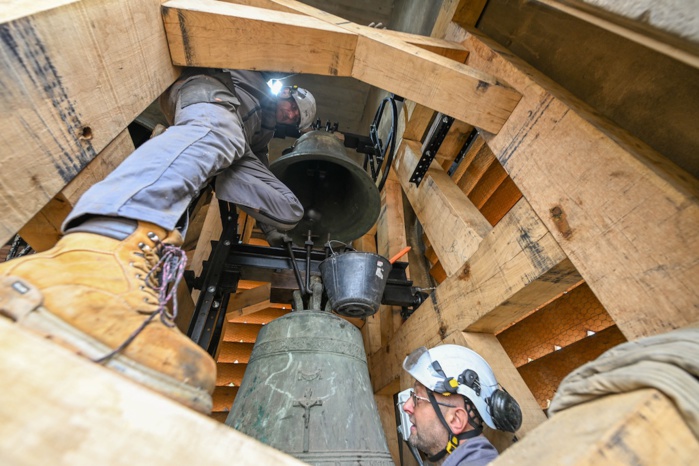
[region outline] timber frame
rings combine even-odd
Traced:
[[[292,0],[217,1],[213,0],[123,0],[119,2],[54,0],[35,6],[19,2],[13,14],[2,17],[2,160],[0,206],[4,216],[0,234],[3,243],[18,231],[37,242],[37,249],[50,247],[56,239],[62,219],[85,189],[103,177],[133,149],[125,127],[177,78],[180,66],[243,68],[352,77],[408,99],[401,117],[395,170],[384,192],[385,211],[377,226],[376,241],[365,246],[390,257],[408,244],[403,225],[402,193],[425,228],[433,254],[439,259],[444,281],[404,324],[386,308],[364,328],[372,382],[390,441],[393,394],[408,384],[399,365],[413,348],[449,342],[467,345],[480,353],[492,364],[498,378],[523,406],[525,440],[515,447],[520,451],[529,447],[526,464],[536,464],[542,440],[527,442],[530,431],[538,439],[553,436],[576,421],[562,417],[548,420],[495,334],[585,281],[627,340],[660,333],[699,322],[699,182],[658,153],[597,115],[586,105],[486,37],[452,22],[445,40],[363,27]],[[520,193],[515,204],[491,223],[436,160],[418,189],[409,183],[434,111],[455,117],[458,124],[479,129],[479,147],[493,156]],[[57,352],[55,366],[75,367],[76,377],[86,381],[96,373],[124,392],[114,396],[135,410],[125,393],[140,393],[138,388],[68,355]],[[645,393],[624,398],[615,419],[635,416],[640,410],[673,411],[662,395]],[[47,344],[1,325],[3,356]],[[252,464],[275,453],[241,438],[234,439],[251,453],[243,461]],[[172,414],[172,423],[194,422],[213,430],[200,418],[168,404],[161,408]],[[1,408],[0,419],[18,429],[23,420],[11,409]],[[88,407],[86,399],[74,398],[61,412]],[[197,449],[215,464],[223,459],[209,447]],[[110,462],[120,457],[118,445],[103,452]],[[139,431],[137,423],[126,419],[120,429]],[[685,442],[686,451],[698,452],[696,439]],[[222,443],[236,434],[214,430]],[[575,461],[583,463],[588,453],[576,451]],[[494,439],[501,448],[511,440],[502,436]],[[390,332],[382,330],[389,318],[395,322]],[[642,442],[628,446],[644,455]],[[19,402],[26,395],[16,390],[12,394]],[[0,456],[9,458],[5,439]],[[19,360],[6,370],[21,370]],[[512,456],[504,455],[497,464],[505,464]]]

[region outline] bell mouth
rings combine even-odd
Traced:
[[[377,220],[380,209],[380,194],[374,182],[367,172],[348,155],[344,146],[333,134],[322,131],[313,131],[305,134],[297,140],[292,150],[276,160],[269,166],[272,173],[289,188],[300,201],[305,211],[304,217],[294,229],[287,233],[297,246],[303,246],[310,230],[315,248],[320,248],[330,239],[347,242],[357,239],[370,230]]]

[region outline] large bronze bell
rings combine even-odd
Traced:
[[[302,246],[306,240],[308,231],[312,232],[315,247],[322,247],[329,239],[348,242],[363,236],[375,223],[380,210],[380,194],[374,182],[366,171],[348,155],[342,142],[331,133],[323,131],[312,131],[300,137],[289,152],[272,162],[270,169],[299,199],[305,210],[304,218],[289,234],[296,245]]]
[[[377,410],[369,377],[361,333],[354,325],[330,313],[317,310],[298,310],[274,320],[261,329],[241,385],[226,421],[227,425],[310,464],[319,465],[361,465],[384,466],[393,465]],[[314,292],[315,308],[319,307],[320,297],[315,286]]]

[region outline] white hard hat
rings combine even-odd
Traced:
[[[294,86],[290,88],[291,94],[299,110],[300,116],[299,128],[304,129],[310,126],[314,120],[316,112],[316,102],[314,96],[307,90],[303,88]]]
[[[413,377],[428,389],[441,394],[446,395],[457,393],[465,397],[473,403],[483,421],[491,428],[498,429],[491,415],[491,396],[499,389],[499,385],[492,370],[486,361],[475,352],[462,346],[446,344],[429,349],[421,346],[404,359],[403,368]]]

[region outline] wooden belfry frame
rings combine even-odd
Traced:
[[[699,182],[654,151],[593,113],[590,109],[489,39],[467,34],[456,42],[366,28],[292,0],[252,0],[228,3],[206,0],[124,0],[52,0],[37,5],[22,2],[2,16],[2,157],[0,210],[3,214],[0,237],[3,243],[21,228],[56,232],[64,213],[82,192],[134,149],[125,127],[176,79],[180,66],[262,69],[352,77],[407,98],[404,132],[395,166],[398,180],[418,215],[438,215],[443,235],[429,238],[449,277],[369,360],[375,393],[389,395],[399,386],[401,359],[416,346],[452,342],[469,345],[490,360],[499,378],[523,405],[525,414],[524,435],[546,419],[493,333],[584,279],[629,340],[699,322]],[[0,321],[0,372],[18,374],[17,379],[0,381],[0,388],[20,405],[32,393],[45,394],[42,376],[55,374],[50,398],[33,406],[0,409],[1,425],[14,426],[17,433],[4,436],[3,445],[12,439],[23,445],[18,426],[35,416],[55,415],[81,424],[80,416],[98,397],[76,396],[55,369],[59,368],[87,384],[96,376],[112,387],[109,392],[123,413],[116,419],[92,410],[89,421],[136,433],[146,428],[129,417],[144,410],[169,417],[171,434],[181,422],[210,436],[245,449],[244,461],[255,462],[274,453],[200,417],[28,335]],[[419,122],[409,117],[416,104],[438,111],[481,129],[487,144],[525,197],[494,227],[485,224],[479,212],[434,163],[419,189],[406,182],[420,154]],[[652,405],[655,413],[673,409],[652,393],[645,399],[619,402],[618,416],[631,416]],[[155,436],[130,447],[148,449],[162,441],[178,464],[189,454],[186,447]],[[220,450],[198,448],[196,460],[223,461]],[[103,445],[104,462],[115,462],[120,448]],[[52,461],[64,446],[53,445],[43,451]],[[2,446],[0,456],[40,454],[36,451],[9,452]]]

